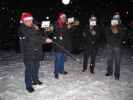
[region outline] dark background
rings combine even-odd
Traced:
[[[19,53],[19,49],[17,33],[17,29],[19,25],[19,20],[21,12],[25,11],[29,11],[32,12],[34,17],[35,17],[36,21],[40,22],[46,18],[46,16],[49,16],[52,21],[54,22],[57,14],[59,11],[63,11],[69,16],[75,16],[80,22],[81,23],[79,27],[76,31],[77,34],[73,34],[72,37],[73,38],[75,39],[73,43],[73,45],[76,46],[72,49],[76,50],[81,47],[77,47],[80,45],[77,45],[80,39],[80,35],[82,31],[82,28],[88,19],[88,18],[92,13],[96,15],[98,18],[100,23],[102,23],[104,28],[104,25],[108,24],[110,17],[112,17],[113,13],[117,11],[120,12],[123,24],[128,28],[128,32],[130,29],[131,31],[133,27],[132,23],[133,17],[132,12],[133,4],[133,0],[71,0],[71,2],[70,4],[66,6],[61,3],[61,0],[1,0],[0,3],[0,50],[14,50]],[[129,41],[128,45],[132,46],[133,42],[132,34],[130,34],[128,41]]]

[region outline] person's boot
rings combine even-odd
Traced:
[[[90,71],[93,75],[94,73],[94,67],[96,67],[92,64],[90,64]]]
[[[67,75],[69,73],[65,71],[64,71],[59,74]]]
[[[86,72],[87,70],[88,69],[83,69],[82,72]]]
[[[26,90],[30,93],[31,93],[35,91],[33,87],[26,87]]]
[[[112,73],[107,72],[105,75],[105,76],[109,77],[107,76],[112,76]]]
[[[115,75],[115,80],[119,80],[120,76],[121,75]]]
[[[85,68],[84,66],[82,72],[86,72],[87,70],[86,66]]]
[[[42,85],[43,83],[41,81],[37,80],[38,81],[33,81],[32,85]]]
[[[59,74],[55,74],[55,79],[59,79]]]
[[[115,75],[115,80],[119,80],[119,79],[118,75],[117,78]]]

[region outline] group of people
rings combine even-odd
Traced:
[[[116,13],[111,20],[110,25],[110,27],[105,27],[104,31],[101,31],[100,26],[96,25],[97,23],[97,19],[96,17],[92,15],[89,21],[90,23],[86,28],[83,34],[84,38],[84,45],[85,51],[84,49],[83,64],[83,72],[85,72],[87,70],[88,60],[89,55],[91,59],[90,64],[90,71],[93,75],[94,72],[96,56],[98,51],[100,40],[101,42],[101,32],[103,32],[105,33],[104,36],[107,46],[107,71],[106,76],[110,76],[113,75],[113,72],[116,80],[119,80],[120,74],[120,68],[121,52],[122,43],[125,42],[125,32],[121,24],[120,15],[117,13]],[[115,70],[113,71],[113,61],[115,64]]]
[[[67,23],[67,17],[65,13],[59,13],[57,20],[54,26],[54,32],[52,40],[51,38],[50,38],[42,32],[41,32],[39,27],[33,23],[33,17],[31,13],[27,12],[23,12],[21,15],[20,25],[19,30],[20,45],[23,56],[23,60],[25,67],[25,80],[26,88],[29,93],[34,92],[33,84],[34,85],[41,85],[42,83],[39,79],[39,71],[40,63],[43,59],[43,55],[42,46],[43,43],[53,43],[54,45],[55,64],[54,67],[54,75],[55,79],[59,79],[59,74],[66,75],[68,74],[68,72],[64,70],[64,68],[65,54],[64,49],[68,51],[70,50],[70,43],[71,45],[70,39],[69,30],[73,28],[78,25],[80,23],[72,24]],[[108,53],[107,58],[107,71],[106,76],[110,76],[114,74],[116,80],[119,80],[120,74],[120,65],[121,51],[121,47],[124,35],[124,32],[121,26],[120,14],[115,14],[111,20],[110,25],[110,27],[105,28],[105,36],[107,44],[107,49]],[[101,40],[101,34],[100,27],[97,23],[97,18],[95,15],[91,15],[91,16],[87,22],[87,24],[84,29],[83,35],[84,41],[83,45],[84,49],[83,54],[83,71],[84,73],[87,69],[88,63],[88,59],[90,56],[91,61],[90,62],[90,71],[93,75],[94,74],[95,62],[99,46],[99,44]],[[115,62],[115,69],[113,72],[113,62]]]

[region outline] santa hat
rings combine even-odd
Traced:
[[[32,20],[33,20],[33,17],[31,13],[27,12],[24,12],[21,14],[20,23],[23,23],[23,21]]]
[[[59,12],[57,16],[59,16],[57,18],[67,17],[65,16],[67,15],[63,12]]]

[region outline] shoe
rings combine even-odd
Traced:
[[[115,77],[115,80],[119,80],[119,77]]]
[[[33,87],[27,87],[26,90],[30,93],[34,92],[35,91]]]
[[[42,85],[43,83],[41,81],[37,80],[38,81],[33,81],[32,85]]]
[[[121,75],[115,75],[115,80],[119,80],[120,76]]]
[[[112,74],[108,73],[106,73],[105,76],[112,76]]]
[[[69,73],[65,71],[63,72],[59,73],[61,74],[66,75]]]
[[[91,64],[90,67],[90,73],[94,74],[94,65]]]
[[[86,72],[88,70],[84,68],[83,68],[82,72]]]
[[[55,79],[59,79],[59,74],[55,74]]]

